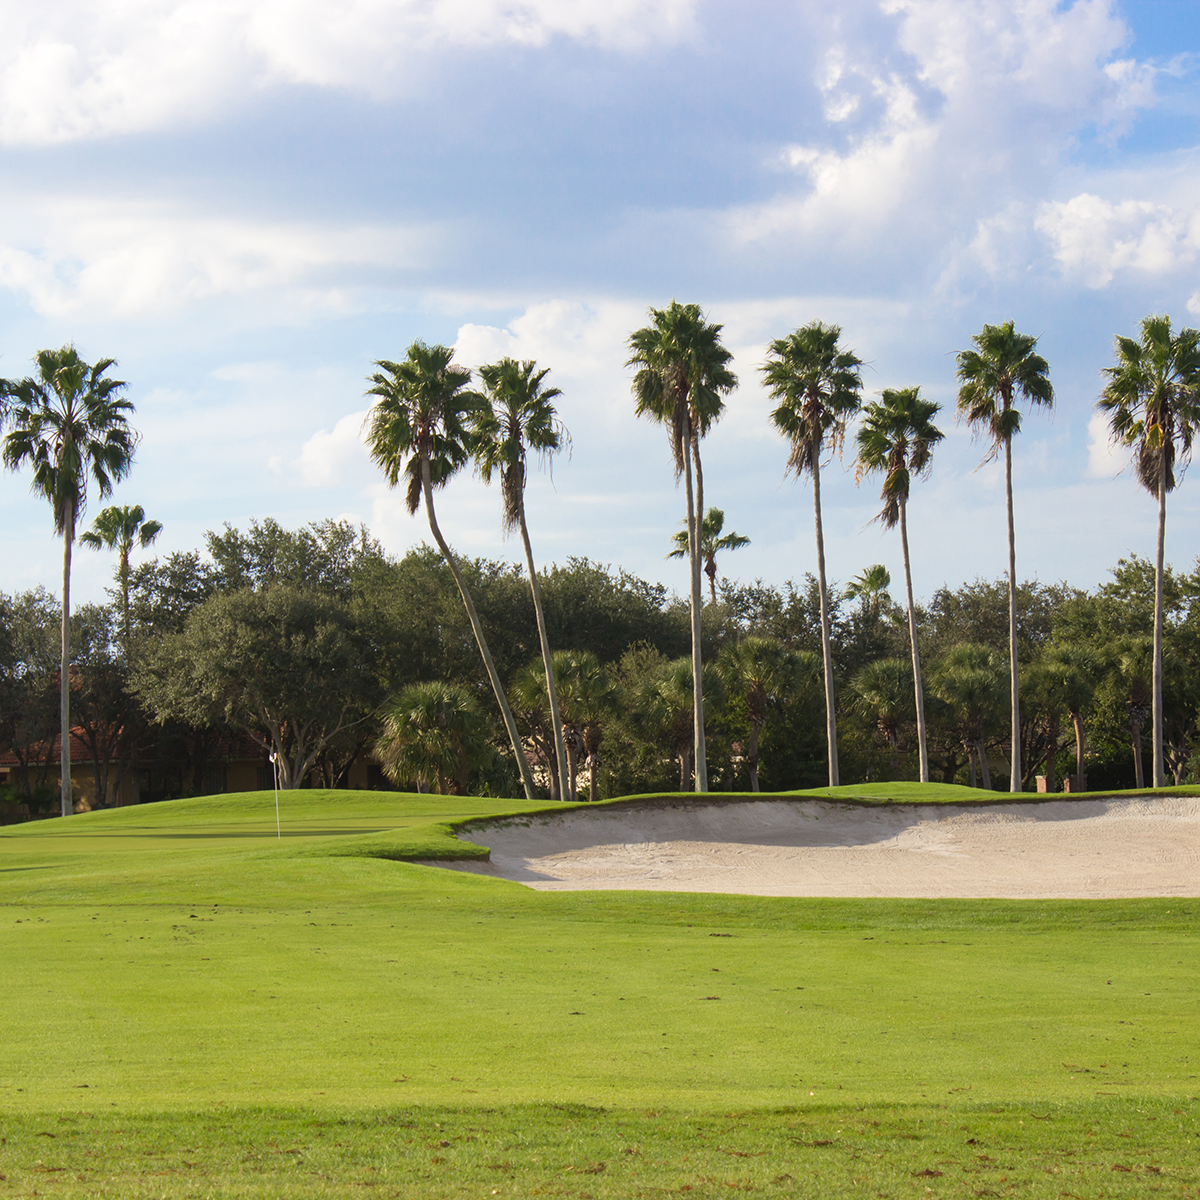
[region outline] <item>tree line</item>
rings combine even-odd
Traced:
[[[82,606],[71,616],[73,659],[69,680],[75,734],[91,761],[99,803],[113,800],[122,772],[141,771],[144,800],[204,793],[225,748],[239,736],[278,758],[283,785],[344,785],[352,761],[378,747],[397,787],[507,795],[522,786],[456,581],[438,551],[426,546],[393,560],[362,530],[332,520],[294,531],[268,521],[208,534],[204,551],[178,552],[133,566],[125,593],[117,571],[109,604]],[[483,558],[459,562],[509,700],[539,796],[592,798],[693,787],[691,620],[688,599],[617,569],[579,558],[538,571],[544,630],[552,646],[567,783],[562,787],[540,652],[540,632],[524,568]],[[1093,788],[1140,786],[1151,710],[1154,564],[1135,557],[1118,563],[1109,582],[1094,590],[1026,582],[1017,588],[1018,657],[1022,692],[1022,788],[1046,775],[1049,791],[1082,769]],[[711,790],[743,792],[818,786],[827,779],[819,582],[809,576],[782,586],[722,579],[700,614]],[[1008,582],[976,580],[914,607],[926,668],[926,743],[932,779],[991,787],[1009,761]],[[869,566],[846,588],[833,588],[827,608],[843,775],[853,781],[919,778],[920,760],[906,605],[891,598],[886,570]],[[13,785],[35,805],[52,804],[61,608],[54,596],[38,590],[0,596],[0,745],[14,756]],[[1177,784],[1200,779],[1200,569],[1186,575],[1166,569],[1164,581],[1165,743],[1169,775]]]
[[[745,741],[731,742],[757,788],[759,746],[770,701],[800,695],[819,676],[823,698],[827,779],[841,780],[832,598],[826,577],[820,493],[822,457],[841,448],[854,415],[864,413],[856,434],[858,475],[883,474],[882,523],[900,530],[906,587],[907,654],[846,682],[863,712],[875,707],[897,770],[904,707],[914,714],[919,779],[931,779],[929,719],[939,703],[971,708],[968,761],[990,783],[984,711],[994,686],[994,647],[964,644],[942,667],[926,700],[918,614],[912,595],[906,521],[910,482],[930,468],[939,406],[923,399],[918,388],[886,390],[863,410],[860,358],[841,344],[841,329],[815,322],[771,343],[761,373],[776,406],[770,420],[789,443],[788,470],[813,482],[819,670],[804,648],[766,641],[748,626],[707,661],[701,571],[709,573],[712,610],[717,611],[714,548],[705,535],[720,515],[706,507],[700,446],[737,383],[717,324],[706,321],[698,306],[671,303],[628,339],[637,412],[666,426],[686,502],[685,531],[676,545],[690,559],[689,668],[662,665],[655,686],[637,692],[637,712],[656,710],[672,734],[682,787],[709,790],[708,734],[727,693],[743,697],[750,722]],[[507,358],[473,373],[453,362],[453,349],[417,342],[402,361],[379,360],[371,378],[367,446],[391,486],[403,483],[409,513],[424,505],[432,536],[457,590],[525,793],[535,794],[534,765],[545,764],[552,794],[574,795],[580,747],[619,693],[628,711],[634,696],[591,649],[553,651],[523,502],[529,454],[549,459],[567,440],[544,369]],[[120,655],[134,694],[160,724],[175,719],[194,729],[233,723],[268,751],[286,786],[296,786],[339,746],[362,753],[361,734],[378,720],[374,749],[393,779],[413,773],[417,749],[443,765],[418,772],[420,782],[460,787],[487,756],[486,716],[470,694],[408,689],[365,709],[375,644],[321,589],[277,581],[209,594],[180,628],[149,642],[135,639],[128,555],[137,527],[145,544],[156,532],[139,511],[107,509],[85,540],[120,549]],[[63,813],[70,811],[70,713],[73,668],[69,564],[90,476],[103,497],[129,470],[137,441],[122,383],[107,378],[112,359],[88,366],[70,346],[37,355],[37,377],[0,381],[6,466],[32,465],[34,490],[48,498],[64,550],[58,682]],[[1200,409],[1200,332],[1172,332],[1169,317],[1148,317],[1138,339],[1121,337],[1098,406],[1109,415],[1113,439],[1132,448],[1139,481],[1157,497],[1159,512],[1149,673],[1152,781],[1166,780],[1164,503],[1188,457]],[[986,440],[988,457],[1004,456],[1008,521],[1008,764],[1013,791],[1028,785],[1012,493],[1012,440],[1021,428],[1020,402],[1049,408],[1054,402],[1047,363],[1010,323],[985,327],[957,360],[959,416]],[[433,494],[471,461],[485,480],[499,479],[504,527],[521,535],[541,673],[504,678],[467,578],[437,523]],[[1028,709],[1052,708],[1044,671],[1071,674],[1084,692],[1101,669],[1098,658],[1060,656],[1056,666],[1043,662]],[[328,708],[304,718],[278,707],[281,688],[327,698]],[[1068,707],[1077,738],[1077,780],[1084,762],[1081,709]],[[307,668],[288,649],[294,642],[317,656]],[[903,686],[906,698],[882,710],[884,693]],[[946,698],[965,679],[975,700]],[[588,751],[588,772],[595,789],[599,753]],[[230,676],[238,652],[253,669]],[[221,538],[210,534],[208,550],[216,562]],[[512,700],[520,698],[526,729],[520,729]],[[664,652],[661,644],[648,640],[643,657]],[[687,737],[679,704],[691,711]]]

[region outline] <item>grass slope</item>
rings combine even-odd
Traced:
[[[271,793],[181,801],[13,827],[0,833],[0,980],[10,1020],[0,1051],[0,1195],[348,1195],[370,1182],[395,1195],[654,1195],[686,1188],[702,1196],[744,1187],[781,1195],[1040,1194],[1135,1195],[1200,1187],[1200,1054],[1194,1047],[1199,900],[1081,902],[815,900],[650,893],[538,893],[500,881],[387,859],[475,851],[451,837],[456,824],[549,808],[514,801],[315,791],[282,796],[283,839],[277,839]],[[901,798],[858,793],[859,802]]]

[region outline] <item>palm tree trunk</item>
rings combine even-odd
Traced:
[[[520,774],[526,799],[534,799],[533,781],[524,753],[519,733],[486,641],[482,625],[455,558],[441,532],[436,519],[432,496],[431,475],[428,455],[422,452],[421,461],[423,495],[431,531],[458,587],[507,730]]]
[[[1076,742],[1076,778],[1081,781],[1084,773],[1083,765],[1085,742],[1085,735],[1080,711],[1072,711],[1070,715],[1074,726]]]
[[[1131,733],[1134,756],[1135,774],[1135,785],[1138,790],[1143,789],[1145,785],[1142,755],[1142,726],[1131,722]]]
[[[561,720],[550,650],[530,539],[528,533],[522,495],[519,510],[519,522],[526,558],[544,668],[558,767],[560,793],[564,799],[569,795],[574,799],[574,792],[567,793],[566,756],[564,746]]]
[[[966,748],[968,753],[969,775],[969,786],[973,788],[977,787],[976,757],[973,744],[967,744]]]
[[[572,803],[577,801],[578,750],[579,746],[578,729],[573,725],[570,738],[566,740],[567,751],[569,798]]]
[[[1057,710],[1052,710],[1047,719],[1049,748],[1047,753],[1045,773],[1048,792],[1052,793],[1057,790],[1056,771],[1056,758],[1059,747],[1059,715]]]
[[[992,790],[992,784],[989,765],[986,748],[982,740],[977,743],[977,751],[980,767],[980,774],[982,787],[986,790]]]
[[[1166,506],[1166,478],[1165,463],[1161,463],[1159,472],[1158,489],[1158,515],[1155,574],[1155,598],[1153,640],[1152,734],[1152,767],[1153,777],[1152,788],[1165,787],[1163,720],[1163,584]]]
[[[1011,712],[1011,749],[1010,792],[1022,791],[1018,679],[1016,601],[1015,533],[1013,504],[1011,436],[1005,439],[1005,470],[1009,565],[1009,621]]]
[[[820,607],[821,632],[827,721],[828,773],[830,787],[839,786],[836,720],[826,577],[820,486],[819,447],[815,447],[811,459],[814,490],[814,502]]]
[[[751,790],[754,794],[760,791],[759,777],[758,772],[759,754],[760,726],[758,722],[752,718],[751,723],[748,762]]]
[[[129,612],[129,579],[130,571],[128,551],[122,550],[119,561],[119,579],[121,588],[122,610],[123,650],[127,664],[129,660],[129,643],[130,635]]]
[[[902,496],[899,501],[899,522],[906,590],[907,610],[914,681],[914,691],[919,749],[919,778],[922,783],[930,783],[930,775],[921,668],[917,636],[906,522],[906,501]]]
[[[702,481],[698,448],[694,443],[692,434],[689,428],[684,435],[687,441],[683,449],[689,544],[689,563],[691,574],[691,616],[693,691],[693,727],[695,792],[702,793],[708,791],[704,718],[704,703],[702,679],[701,622],[702,595],[700,581],[700,533],[693,495],[692,464],[694,456],[697,473],[698,492],[702,498]]]
[[[73,814],[70,741],[70,699],[69,694],[71,651],[70,640],[70,578],[72,551],[75,527],[75,511],[72,502],[68,499],[63,527],[64,550],[61,625],[60,694],[60,755],[61,815],[65,817]]]

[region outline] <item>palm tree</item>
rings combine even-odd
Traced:
[[[569,799],[562,782],[561,766],[565,752],[564,739],[561,728],[557,732],[551,719],[543,659],[539,656],[514,673],[510,681],[509,692],[512,703],[532,746],[535,764],[545,763],[546,783],[550,800],[555,803]]]
[[[126,384],[104,376],[116,360],[105,358],[92,365],[83,362],[72,344],[56,350],[42,350],[34,357],[38,376],[0,383],[0,391],[11,400],[10,430],[4,441],[4,464],[12,470],[29,461],[33,469],[32,489],[51,503],[55,532],[62,536],[64,545],[60,677],[60,732],[61,810],[64,817],[72,812],[69,691],[71,651],[70,638],[70,569],[77,524],[85,510],[89,475],[95,482],[101,496],[110,496],[114,482],[128,475],[139,436],[127,423],[134,406],[122,396]]]
[[[932,422],[941,406],[920,396],[919,387],[900,389],[884,389],[880,400],[869,405],[857,435],[858,451],[856,480],[869,473],[882,472],[884,477],[881,495],[883,506],[877,518],[887,530],[899,526],[905,579],[907,610],[918,738],[920,782],[930,782],[930,775],[923,684],[917,634],[906,517],[912,476],[925,476],[929,471],[933,447],[945,436]]]
[[[903,658],[881,658],[866,664],[851,678],[849,686],[854,698],[854,704],[860,713],[875,721],[890,750],[892,780],[896,778],[899,768],[899,733],[912,713],[914,695],[909,664]]]
[[[775,639],[748,635],[737,643],[727,645],[718,661],[718,668],[729,692],[745,696],[750,723],[750,735],[746,758],[752,792],[759,792],[759,750],[761,734],[772,709],[800,694],[816,683],[820,676],[819,659],[809,652],[788,650]]]
[[[1144,637],[1131,636],[1118,640],[1114,648],[1114,660],[1117,673],[1125,690],[1125,705],[1129,722],[1135,769],[1135,786],[1141,790],[1145,785],[1142,752],[1143,729],[1153,710],[1153,641]]]
[[[1081,786],[1084,774],[1085,735],[1082,716],[1083,711],[1093,700],[1095,688],[1094,680],[1096,665],[1090,653],[1082,645],[1067,643],[1051,647],[1042,658],[1043,665],[1050,678],[1053,698],[1070,716],[1074,729],[1076,744],[1076,779]]]
[[[703,715],[701,633],[701,546],[696,514],[704,514],[703,481],[699,442],[724,411],[723,395],[730,393],[738,384],[728,365],[733,355],[720,343],[721,324],[707,323],[698,304],[681,305],[673,300],[665,310],[650,308],[651,324],[632,333],[627,341],[631,352],[626,365],[637,369],[632,384],[637,414],[667,425],[677,478],[685,479],[686,514],[691,587],[691,616],[695,769],[695,791],[708,791]]]
[[[749,544],[750,538],[731,532],[722,536],[724,521],[724,511],[715,507],[708,509],[700,523],[700,555],[703,560],[703,569],[708,578],[712,604],[716,604],[715,580],[717,575],[716,553],[737,549]],[[683,558],[689,555],[689,537],[686,528],[676,533],[674,539],[675,549],[670,552],[667,558]]]
[[[123,637],[125,652],[128,657],[130,633],[129,618],[130,554],[135,545],[145,549],[153,543],[162,529],[161,522],[146,519],[141,505],[107,507],[93,520],[93,529],[80,535],[80,543],[94,550],[104,549],[117,550],[119,557],[117,576],[121,592]]]
[[[1142,322],[1140,340],[1119,336],[1115,340],[1117,363],[1104,371],[1108,381],[1096,405],[1108,418],[1113,441],[1133,449],[1137,479],[1158,501],[1153,642],[1152,715],[1153,788],[1165,785],[1163,722],[1163,586],[1166,497],[1177,485],[1176,467],[1186,465],[1200,420],[1200,330],[1184,328],[1174,337],[1169,316],[1147,316]]]
[[[890,573],[883,564],[873,564],[862,571],[848,583],[843,593],[844,598],[849,600],[862,599],[865,614],[869,615],[872,622],[878,621],[881,606],[885,601],[890,603],[889,589],[891,582]]]
[[[486,389],[482,402],[468,417],[474,456],[483,480],[490,483],[493,473],[500,477],[505,533],[518,528],[523,542],[537,626],[555,744],[561,795],[567,796],[567,763],[550,649],[524,505],[524,493],[527,474],[527,451],[531,449],[546,461],[569,441],[569,436],[557,416],[552,400],[562,394],[558,388],[542,386],[549,369],[538,370],[535,362],[505,358],[478,371]]]
[[[382,707],[383,731],[374,748],[385,774],[398,785],[416,779],[419,792],[431,786],[440,794],[461,794],[470,770],[486,764],[493,754],[487,739],[487,723],[478,705],[468,690],[460,684],[441,682],[411,684]]]
[[[840,452],[848,419],[859,410],[861,387],[861,361],[853,352],[839,348],[841,328],[816,321],[770,344],[767,363],[761,368],[771,396],[781,402],[772,414],[773,424],[790,442],[788,468],[799,478],[810,472],[813,484],[830,786],[839,785],[835,704],[820,488],[820,458],[827,443],[833,452]]]
[[[1038,338],[1015,332],[1012,320],[1000,326],[987,325],[972,339],[976,349],[960,352],[957,359],[957,376],[961,384],[957,399],[959,417],[966,420],[976,436],[985,436],[991,443],[985,462],[995,458],[1003,446],[1005,465],[1009,570],[1009,642],[1012,740],[1010,792],[1022,791],[1018,662],[1017,656],[1015,539],[1012,478],[1012,439],[1021,429],[1021,411],[1014,405],[1019,396],[1034,406],[1053,407],[1054,397],[1046,360],[1034,352]]]
[[[604,722],[617,710],[618,686],[595,655],[589,651],[561,651],[554,654],[554,672],[559,686],[562,705],[562,720],[569,737],[567,745],[570,797],[575,799],[577,786],[578,752],[583,750],[589,773],[589,802],[597,801],[599,750],[603,740]]]
[[[953,646],[937,664],[934,674],[934,686],[937,697],[951,707],[970,761],[971,787],[975,786],[976,756],[980,766],[983,789],[992,790],[986,743],[995,712],[1002,699],[1002,674],[992,650],[984,645],[965,643]]]
[[[691,718],[693,711],[694,681],[691,662],[687,659],[678,659],[663,665],[643,686],[639,698],[639,707],[642,717],[668,739],[680,769],[680,792],[686,791],[693,772],[694,728]],[[720,677],[710,664],[705,666],[701,687],[705,704],[720,704],[724,698]]]
[[[581,723],[581,735],[589,777],[589,802],[598,801],[598,775],[600,764],[600,748],[603,742],[606,721],[617,712],[621,694],[618,684],[593,655],[580,652],[575,684],[574,709]]]
[[[382,469],[389,486],[395,487],[403,474],[406,480],[406,508],[414,516],[423,498],[431,532],[455,580],[504,721],[527,799],[533,799],[533,784],[519,734],[473,602],[457,562],[438,525],[433,502],[433,487],[442,487],[469,459],[467,421],[480,400],[467,390],[472,373],[453,362],[453,349],[440,345],[430,346],[414,340],[403,362],[380,360],[375,363],[381,370],[372,374],[367,395],[377,397],[365,424],[371,457]]]

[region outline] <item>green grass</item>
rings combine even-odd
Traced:
[[[477,853],[451,836],[456,824],[529,812],[525,802],[311,791],[282,796],[283,839],[277,839],[271,793],[181,801],[12,827],[0,833],[0,978],[8,1020],[0,1058],[0,1195],[218,1196],[357,1195],[366,1183],[397,1196],[709,1194],[749,1187],[766,1195],[1148,1195],[1196,1195],[1200,1185],[1200,1053],[1195,1047],[1200,900],[1078,901],[813,900],[657,893],[552,893],[391,859]],[[858,802],[916,799],[909,784],[852,790]],[[959,800],[964,789],[934,789],[921,799]]]

